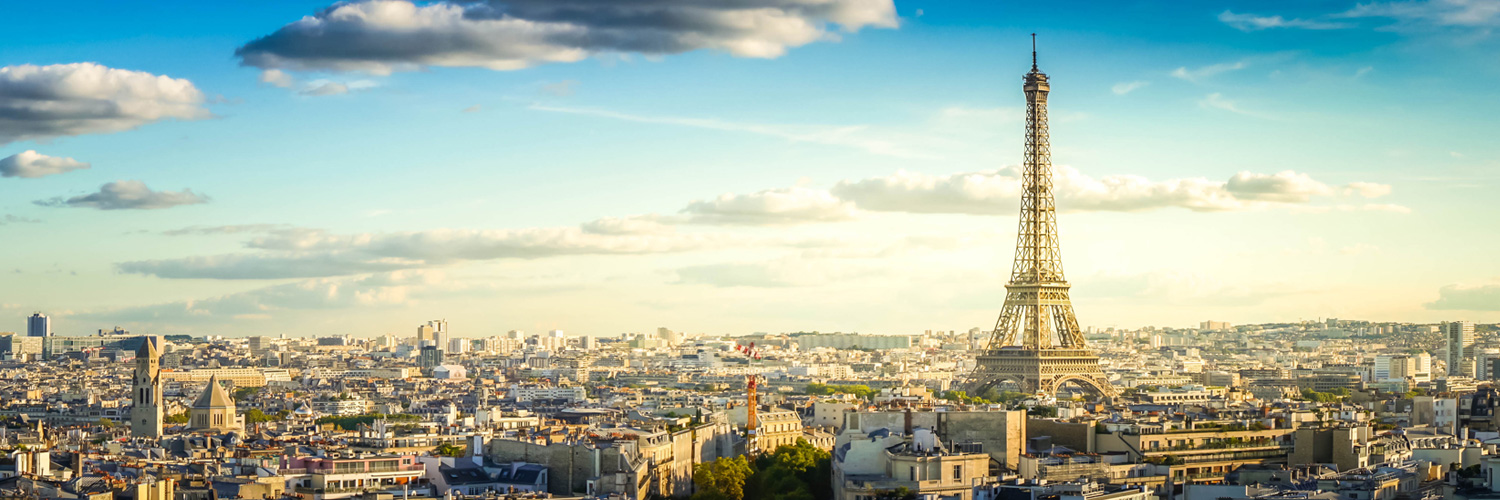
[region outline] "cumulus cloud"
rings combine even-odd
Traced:
[[[438,66],[513,70],[551,62],[575,62],[596,54],[625,53],[664,55],[703,49],[723,51],[738,57],[775,58],[791,48],[822,40],[837,40],[834,25],[848,33],[867,27],[896,28],[897,18],[891,0],[631,0],[611,3],[592,0],[503,0],[418,4],[404,0],[366,0],[338,3],[288,24],[235,50],[243,64],[268,69],[359,71],[381,74]]]
[[[1054,191],[1060,209],[1066,211],[1138,211],[1175,207],[1204,212],[1248,209],[1276,204],[1288,205],[1309,203],[1315,197],[1329,197],[1337,194],[1334,189],[1302,173],[1287,171],[1274,174],[1239,173],[1223,182],[1192,178],[1152,181],[1140,176],[1118,175],[1093,178],[1067,166],[1054,166]],[[900,171],[893,175],[838,183],[830,191],[836,198],[852,202],[861,210],[921,213],[1008,214],[1018,210],[1021,193],[1021,181],[1019,167],[1009,167],[998,171],[932,175]],[[1356,192],[1360,188],[1345,187]]]
[[[1355,195],[1367,198],[1374,198],[1388,195],[1393,191],[1390,185],[1366,182],[1351,182],[1343,188],[1346,194]]]
[[[855,216],[853,204],[835,197],[827,191],[797,187],[766,190],[748,194],[725,194],[711,199],[693,201],[681,211],[692,223],[734,225],[781,225],[849,220]]]
[[[53,157],[40,154],[33,150],[26,150],[0,160],[0,177],[37,178],[69,172],[75,170],[90,168],[90,164],[65,157]]]
[[[1439,310],[1500,311],[1500,285],[1491,284],[1474,286],[1460,285],[1450,285],[1442,287],[1439,291],[1439,297],[1436,301],[1425,304],[1426,309]]]
[[[1218,15],[1218,20],[1236,29],[1247,32],[1279,28],[1290,28],[1318,30],[1342,29],[1350,26],[1343,23],[1303,19],[1287,19],[1279,15],[1264,16],[1249,14],[1237,14],[1227,10]]]
[[[1274,174],[1262,174],[1247,172],[1240,172],[1231,177],[1225,185],[1226,190],[1237,198],[1244,200],[1269,201],[1285,203],[1305,203],[1315,196],[1327,196],[1333,191],[1327,185],[1312,179],[1308,174],[1291,171],[1284,171]]]
[[[667,219],[660,216],[651,215],[620,217],[605,217],[582,224],[581,229],[586,233],[606,235],[644,235],[669,233],[672,229],[668,225],[663,223]]]
[[[124,131],[149,123],[169,119],[193,120],[209,117],[208,111],[203,108],[204,96],[190,81],[136,71],[111,68],[93,63],[75,63],[46,66],[24,65],[0,67],[0,145],[23,140],[45,140],[57,137]]]
[[[105,210],[138,209],[163,209],[177,206],[207,203],[209,199],[205,196],[186,189],[182,191],[153,191],[141,181],[126,180],[113,182],[103,185],[98,192],[69,198],[60,197],[47,200],[40,200],[33,203],[41,206],[64,207],[81,207]]]

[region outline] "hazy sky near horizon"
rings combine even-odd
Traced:
[[[1030,68],[1030,32],[1038,33],[1041,69],[1052,77],[1051,129],[1064,259],[1080,323],[1090,327],[1189,326],[1208,319],[1245,323],[1340,317],[1385,321],[1500,320],[1500,208],[1493,193],[1500,178],[1500,34],[1500,0],[1131,2],[939,2],[872,0],[522,0],[479,2],[16,2],[0,42],[0,329],[20,331],[33,310],[51,314],[60,335],[83,334],[117,325],[141,333],[339,335],[409,334],[421,321],[446,317],[457,336],[484,336],[512,329],[606,335],[656,328],[727,334],[808,330],[901,333],[993,326],[1013,257],[1024,112],[1020,76]]]

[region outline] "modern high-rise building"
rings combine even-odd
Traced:
[[[1464,374],[1465,359],[1472,357],[1472,347],[1475,342],[1475,328],[1473,323],[1469,321],[1442,322],[1440,332],[1445,340],[1447,349],[1446,363],[1449,375],[1475,376],[1471,367],[1468,372]]]
[[[27,336],[32,337],[49,337],[53,334],[51,325],[51,321],[49,317],[38,312],[29,317],[27,323]]]
[[[443,364],[444,358],[444,351],[434,346],[422,347],[418,352],[418,357],[417,362],[418,366],[425,368],[431,368]]]
[[[269,338],[264,336],[253,336],[248,338],[248,346],[253,356],[261,356],[269,349],[271,344]]]

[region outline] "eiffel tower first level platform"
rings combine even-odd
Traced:
[[[1030,72],[1023,76],[1023,89],[1027,103],[1025,154],[1021,178],[1020,211],[1014,265],[1002,310],[986,348],[976,359],[976,366],[963,385],[970,394],[981,395],[991,388],[1017,389],[1024,393],[1054,395],[1065,385],[1075,385],[1104,398],[1117,394],[1101,369],[1098,357],[1089,349],[1080,329],[1069,296],[1070,287],[1064,276],[1057,227],[1057,207],[1053,189],[1047,114],[1050,79],[1037,68],[1033,34],[1033,65]]]
[[[1055,395],[1064,384],[1073,384],[1097,395],[1109,397],[1116,395],[1116,391],[1100,368],[1098,357],[1089,349],[1024,349],[1017,346],[986,351],[977,358],[977,368],[970,378],[967,393],[978,396],[991,388],[1017,391],[1030,394],[1042,393]]]

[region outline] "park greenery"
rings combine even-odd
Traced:
[[[800,438],[794,445],[785,445],[768,454],[762,454],[752,461],[743,456],[722,458],[695,466],[693,480],[697,490],[690,500],[743,500],[747,498],[771,500],[813,500],[832,497],[831,472],[831,455],[826,451],[817,448]]]
[[[1322,403],[1330,403],[1337,402],[1349,395],[1349,391],[1343,388],[1339,388],[1332,392],[1320,392],[1309,389],[1303,389],[1301,395],[1303,399],[1310,401]]]

